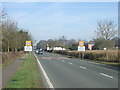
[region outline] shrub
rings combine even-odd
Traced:
[[[68,55],[74,57],[87,59],[100,61],[111,62],[118,62],[119,60],[118,55],[118,51],[116,50],[106,50],[108,51],[102,50],[98,50],[84,51],[85,52],[81,51],[82,52],[75,51],[71,51],[63,50],[65,51],[59,50],[57,51],[53,51],[56,53],[64,55]]]

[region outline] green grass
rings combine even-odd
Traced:
[[[23,61],[19,69],[18,70],[12,78],[8,83],[5,88],[43,88],[42,78],[41,78],[39,69],[37,67],[37,63],[35,58],[33,54],[30,55],[30,53],[27,58]]]
[[[107,62],[99,62],[102,64],[108,65],[116,67],[119,67],[120,65],[120,63]]]
[[[97,63],[103,64],[111,66],[118,67],[120,66],[120,63],[108,62],[100,61],[94,60],[84,59],[84,60]]]

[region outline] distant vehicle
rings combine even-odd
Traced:
[[[43,54],[43,50],[42,49],[38,49],[34,52],[37,54]]]

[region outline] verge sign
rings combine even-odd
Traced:
[[[85,46],[78,46],[78,51],[85,51]]]
[[[79,46],[84,46],[84,41],[79,41]]]
[[[26,46],[24,46],[24,51],[32,51],[31,41],[26,41]]]
[[[31,41],[26,41],[26,46],[31,46]]]
[[[79,41],[78,47],[78,51],[85,51],[84,41]]]
[[[32,51],[32,46],[24,46],[24,51]]]

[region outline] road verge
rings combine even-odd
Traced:
[[[41,68],[42,71],[46,81],[49,87],[50,88],[54,88],[50,80],[47,75],[47,74],[41,64],[36,55],[34,54],[35,57],[38,63],[40,68]]]
[[[32,54],[29,53],[28,57],[23,61],[18,70],[7,84],[5,88],[43,88],[44,87],[42,81],[41,76],[40,78],[40,74],[38,69],[37,66],[36,68],[37,64],[36,60],[33,54],[31,53]]]

